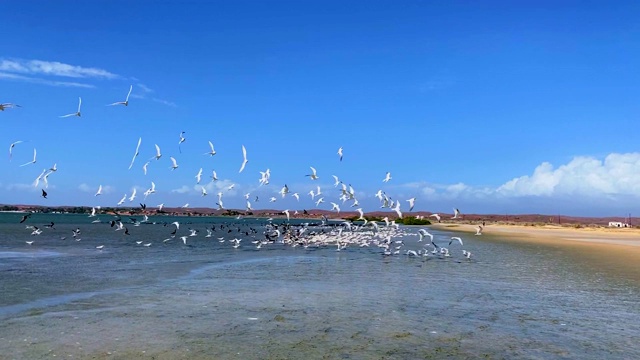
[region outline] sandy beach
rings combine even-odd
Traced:
[[[561,251],[566,251],[583,259],[587,259],[597,266],[630,278],[637,278],[640,274],[640,228],[623,228],[589,227],[576,228],[553,225],[534,226],[516,225],[488,224],[483,228],[482,235],[477,237],[483,241],[518,243],[553,247]],[[477,225],[473,224],[437,223],[429,226],[435,229],[456,232],[463,232],[475,237]]]

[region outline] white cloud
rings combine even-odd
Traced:
[[[79,190],[83,192],[91,193],[95,194],[97,191],[100,185],[97,185],[91,186],[85,183],[83,183],[78,186]],[[107,185],[102,185],[102,189],[101,193],[103,194],[107,194],[111,193],[116,190],[115,189],[114,187]]]
[[[0,79],[4,79],[11,80],[27,82],[31,83],[47,85],[51,86],[66,87],[91,88],[95,88],[94,85],[75,82],[59,81],[55,81],[44,79],[31,77],[22,75],[12,74],[4,72],[0,72]]]
[[[23,191],[40,191],[40,189],[33,186],[33,184],[28,184],[16,183],[14,184],[7,184],[6,189],[10,191],[14,190]]]
[[[594,197],[606,195],[631,195],[640,196],[640,153],[628,153],[624,154],[612,153],[603,160],[592,157],[579,156],[573,159],[568,163],[555,168],[548,161],[536,167],[532,175],[525,175],[511,180],[497,188],[496,192],[503,196],[546,196],[569,195],[580,195]]]
[[[152,101],[168,106],[173,107],[178,107],[176,106],[178,105],[173,102],[157,98],[152,98]]]
[[[12,73],[66,77],[77,78],[96,78],[113,79],[121,77],[104,69],[94,68],[90,68],[62,63],[54,61],[30,60],[16,59],[11,60],[3,59],[0,62],[0,71]]]

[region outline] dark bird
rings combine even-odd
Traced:
[[[54,226],[54,222],[49,223],[51,224],[45,225],[43,226],[46,228],[51,228],[55,230]]]
[[[124,234],[126,235],[130,235],[129,232],[128,228],[125,227],[125,231]]]
[[[140,203],[141,208],[143,211],[146,210],[146,204]]]
[[[21,220],[20,223],[22,223],[26,221],[31,215],[31,213],[24,215]]]
[[[42,194],[41,196],[46,199],[47,199],[47,195],[48,195],[46,191],[43,189],[42,190]]]

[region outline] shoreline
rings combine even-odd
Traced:
[[[619,246],[632,247],[640,251],[640,228],[607,228],[603,227],[599,228],[590,227],[584,228],[572,228],[552,225],[536,226],[516,225],[488,224],[482,229],[482,234],[487,235],[505,237],[511,237],[517,240],[529,240],[537,242],[542,242],[551,241],[557,244],[565,242],[587,244],[612,245]],[[461,232],[475,235],[477,226],[473,224],[439,223],[428,226],[435,229],[456,232]]]

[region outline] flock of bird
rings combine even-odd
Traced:
[[[394,221],[385,216],[385,226],[380,226],[374,221],[367,220],[357,198],[357,194],[353,186],[343,181],[336,175],[330,175],[334,178],[335,200],[329,198],[330,210],[338,214],[346,207],[358,213],[361,226],[347,221],[327,232],[323,224],[320,231],[312,231],[307,227],[300,227],[287,224],[281,230],[271,223],[266,227],[264,239],[252,239],[258,248],[273,242],[273,233],[284,244],[303,247],[333,245],[340,251],[350,245],[365,246],[375,245],[383,248],[385,255],[398,254],[403,245],[402,240],[392,241],[395,236],[404,235]],[[408,202],[408,211],[412,212],[417,200],[414,196],[404,201],[394,199],[381,189],[375,195],[380,204],[380,208],[393,211],[398,219],[403,219],[403,204]],[[58,171],[57,163],[51,167],[43,170],[33,182],[33,187],[38,187],[42,181],[41,195],[45,200],[48,196],[49,176]],[[325,201],[325,197],[330,196],[318,185],[307,194],[318,209]],[[436,244],[429,233],[422,228],[418,234],[421,241],[425,235],[432,239],[427,245],[433,247],[431,254],[438,253],[445,257],[450,256],[447,248]],[[159,144],[154,144],[155,154],[142,165],[142,170],[146,176],[149,165],[160,160],[163,156]],[[290,196],[300,201],[301,193],[290,190],[288,185],[284,184],[278,194],[283,198]],[[140,153],[143,137],[139,137],[128,167],[131,171]],[[201,196],[207,196],[208,192],[202,184],[203,167],[194,176],[194,184],[200,187]],[[130,195],[125,193],[115,206],[123,206],[126,201],[133,202],[136,198],[137,192],[135,186]],[[261,172],[258,181],[260,186],[270,184],[271,172],[268,168]],[[249,161],[246,147],[242,144],[241,149],[242,160],[238,173],[243,173]],[[111,226],[129,235],[129,230],[123,224],[121,219],[111,221]],[[309,166],[311,172],[305,175],[312,183],[321,178],[315,167]],[[218,210],[226,209],[223,202],[224,192],[219,190],[215,204]],[[155,182],[150,180],[150,187],[143,193],[144,199],[157,192]],[[133,87],[131,86],[125,100],[107,104],[108,106],[129,105],[129,100]],[[430,253],[425,249],[407,250],[407,255],[426,256]],[[246,201],[246,212],[253,211],[250,192],[243,195]],[[60,117],[81,116],[82,98],[79,97],[77,111]],[[13,156],[16,145],[23,144],[22,139],[11,143],[9,147],[9,161]],[[202,154],[212,157],[217,154],[212,142],[208,141],[208,150]],[[179,169],[178,159],[170,155],[170,170],[175,171]],[[181,131],[177,142],[180,153],[182,144],[187,140],[185,136],[186,132]],[[37,152],[34,147],[32,160],[19,166],[24,167],[37,163]],[[289,222],[291,215],[296,216],[299,212],[286,209],[282,213]],[[11,103],[1,103],[0,110],[16,108],[21,106]],[[381,181],[384,185],[392,180],[391,172],[387,171]],[[342,162],[344,157],[344,147],[337,149],[338,162]],[[95,197],[103,195],[103,186],[99,185],[94,193]],[[145,218],[155,212],[147,210],[145,205],[141,212]],[[214,169],[210,177],[212,183],[218,181],[218,175]],[[30,229],[33,235],[41,235],[41,230],[35,227]],[[460,211],[454,208],[453,220],[460,218]],[[186,238],[196,236],[197,232],[179,238],[186,244]],[[155,213],[162,212],[164,202],[157,206]],[[271,196],[269,202],[278,202],[277,196]],[[438,222],[441,218],[440,214],[431,214]],[[234,244],[239,248],[241,239],[236,239]],[[236,184],[231,184],[225,190],[231,191]],[[470,259],[471,253],[465,251],[463,255]],[[96,208],[101,209],[95,206],[91,216],[95,216]],[[254,202],[259,201],[259,197],[255,196]],[[462,246],[461,238],[452,238],[458,240]],[[177,231],[180,226],[174,222]],[[482,234],[480,228],[476,235]],[[80,234],[74,232],[74,238]],[[188,203],[181,208],[188,208]],[[165,242],[172,240],[168,237]]]
[[[195,242],[205,240],[210,242],[215,240],[222,245],[227,244],[234,249],[257,250],[283,246],[310,250],[326,248],[344,252],[347,248],[364,249],[386,256],[405,255],[409,257],[434,258],[444,259],[452,257],[451,247],[459,245],[462,257],[471,260],[472,253],[462,248],[464,244],[461,237],[434,236],[425,228],[402,227],[394,221],[386,217],[380,222],[364,220],[360,221],[332,221],[323,216],[322,221],[292,223],[288,221],[275,221],[271,218],[262,223],[259,219],[240,218],[235,221],[228,221],[212,224],[201,224],[205,229],[186,228],[178,220],[170,223],[158,221],[163,217],[151,218],[143,213],[142,218],[130,216],[126,222],[117,214],[107,215],[114,217],[110,220],[105,220],[105,214],[98,214],[94,207],[88,217],[96,219],[86,222],[92,226],[108,226],[115,232],[120,232],[125,239],[133,234],[128,228],[144,225],[162,226],[167,229],[165,235],[157,237],[157,232],[142,231],[134,235],[136,245],[150,247],[155,243],[165,247],[174,243],[190,246]],[[56,230],[54,221],[41,227],[26,224],[26,229],[34,236],[43,234],[43,229]],[[74,225],[71,231],[72,239],[78,242],[82,241],[82,230]],[[22,217],[20,223],[28,222],[32,214],[28,213]],[[100,252],[110,245],[101,244],[96,247]],[[30,240],[25,242],[31,246],[36,241]],[[59,240],[66,240],[67,236],[60,236]],[[155,236],[158,240],[148,240]],[[480,229],[475,235],[481,235]]]

